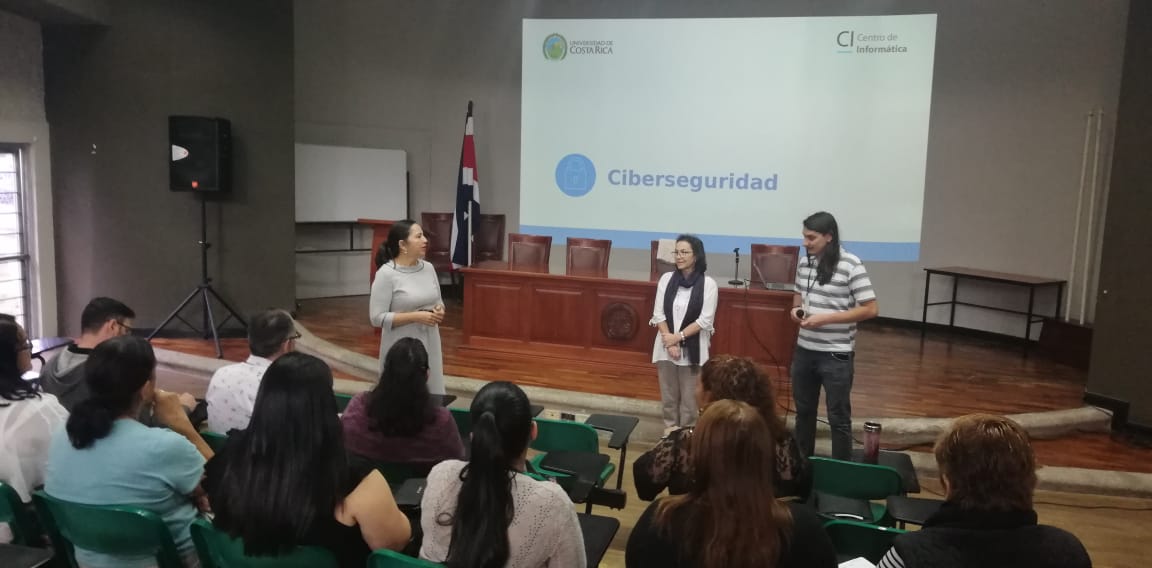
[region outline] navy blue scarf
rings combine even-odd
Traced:
[[[702,312],[705,276],[703,271],[694,271],[689,277],[685,278],[680,270],[674,270],[668,284],[663,301],[665,316],[671,330],[674,322],[673,309],[673,302],[680,288],[691,288],[691,294],[685,315],[679,328],[673,332],[681,331],[686,327],[697,320]],[[700,365],[700,333],[684,338],[683,346],[692,365]]]

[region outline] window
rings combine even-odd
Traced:
[[[31,304],[29,296],[29,259],[27,240],[27,227],[24,212],[24,155],[20,146],[0,144],[0,313],[12,314],[27,330],[30,326],[28,308]]]

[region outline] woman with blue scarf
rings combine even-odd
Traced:
[[[651,324],[660,330],[654,345],[652,361],[656,364],[660,385],[666,431],[695,424],[698,413],[695,392],[702,364],[708,360],[710,340],[713,330],[718,297],[717,283],[705,274],[707,267],[706,256],[702,241],[693,235],[681,235],[676,239],[674,255],[676,270],[664,274],[659,280]]]

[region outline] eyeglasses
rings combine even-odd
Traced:
[[[677,250],[673,252],[674,257],[675,256],[689,256],[693,254],[693,251],[689,250],[685,251]]]
[[[293,335],[289,336],[286,340],[288,341],[300,339],[302,336],[302,334],[296,331]]]
[[[34,348],[32,341],[30,339],[26,339],[16,347],[16,351],[19,352],[27,350],[30,351]]]
[[[116,320],[116,322],[122,329],[125,335],[131,335],[134,329],[131,325],[125,323],[124,321]]]

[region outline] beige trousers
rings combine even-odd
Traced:
[[[698,416],[698,412],[695,394],[696,386],[700,373],[700,367],[696,365],[686,366],[680,366],[668,361],[660,361],[656,363],[661,393],[663,418],[666,427],[689,427],[695,424]]]

